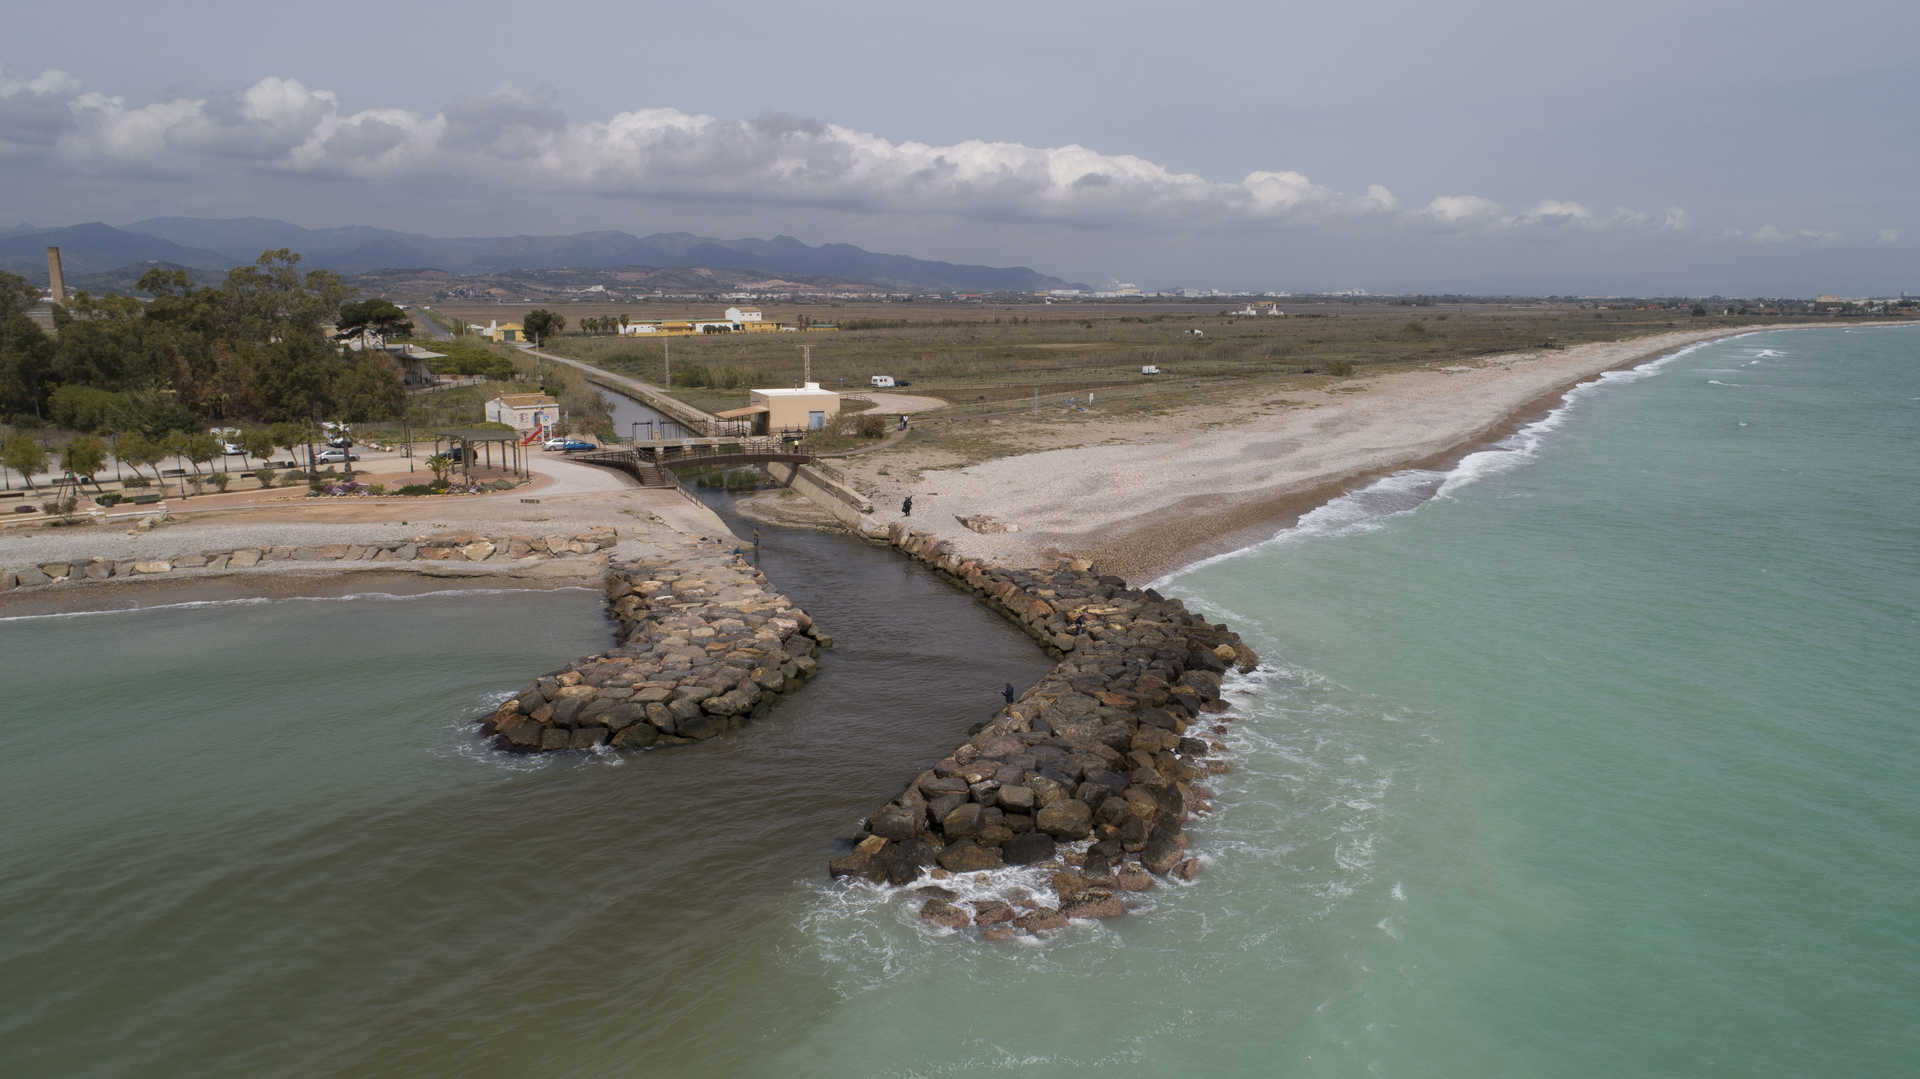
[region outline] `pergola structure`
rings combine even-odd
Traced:
[[[500,467],[530,479],[530,471],[526,465],[525,450],[520,441],[521,435],[516,431],[491,428],[471,428],[436,431],[433,438],[435,455],[459,450],[458,459],[468,481],[471,482],[471,468],[484,457],[483,467],[492,468],[495,445],[499,446]]]

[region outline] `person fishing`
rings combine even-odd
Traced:
[[[1002,694],[1006,704],[1011,705],[1015,699],[1016,695],[1015,687],[1009,682],[1003,687]]]
[[[913,498],[909,493],[903,500],[901,510],[903,516],[911,516]]]

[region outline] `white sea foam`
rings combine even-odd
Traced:
[[[1265,540],[1180,567],[1151,583],[1161,589],[1196,570],[1278,545],[1363,534],[1385,527],[1392,519],[1409,514],[1433,499],[1447,498],[1478,480],[1516,468],[1537,456],[1547,437],[1564,424],[1571,409],[1588,395],[1606,387],[1631,384],[1654,376],[1671,362],[1698,350],[1730,339],[1694,343],[1631,368],[1605,372],[1566,391],[1558,407],[1486,449],[1467,454],[1448,471],[1410,469],[1385,476],[1356,491],[1344,494],[1303,515],[1294,525]]]

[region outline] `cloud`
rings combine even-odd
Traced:
[[[223,166],[336,178],[418,177],[431,181],[479,176],[521,190],[773,205],[1075,225],[1194,229],[1305,225],[1368,221],[1391,227],[1470,233],[1660,232],[1686,229],[1686,211],[1672,207],[1659,216],[1625,207],[1602,216],[1578,201],[1545,198],[1519,210],[1473,194],[1441,195],[1410,209],[1384,184],[1368,184],[1360,194],[1335,190],[1293,169],[1255,169],[1237,181],[1215,180],[1142,158],[1074,145],[1046,147],[976,139],[944,145],[894,140],[832,123],[776,112],[737,122],[670,108],[633,109],[592,121],[569,121],[548,90],[504,89],[426,113],[388,107],[345,112],[337,95],[288,78],[267,77],[236,93],[138,103],[89,91],[68,75],[51,71],[27,80],[0,73],[0,154],[100,176],[130,173],[200,177]]]
[[[1878,231],[1876,238],[1876,243],[1883,246],[1888,246],[1896,244],[1900,241],[1902,234],[1898,229],[1884,228]]]

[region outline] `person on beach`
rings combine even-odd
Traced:
[[[903,516],[911,517],[912,503],[912,496],[908,495],[903,500],[901,510]]]

